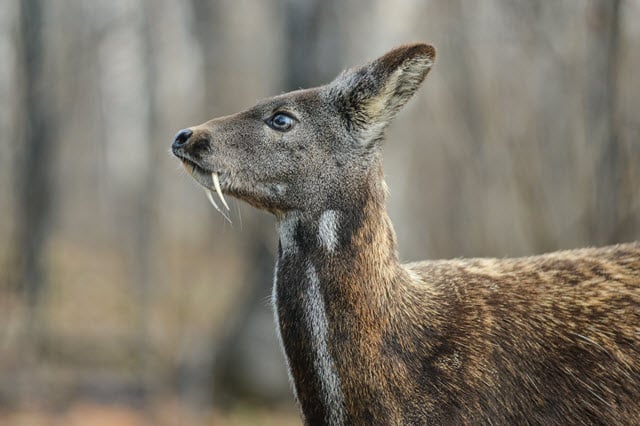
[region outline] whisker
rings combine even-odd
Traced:
[[[239,203],[236,201],[234,201],[234,205],[235,204],[238,217],[240,225],[240,229],[242,232],[243,228],[243,224],[241,210]]]

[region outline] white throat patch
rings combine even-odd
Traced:
[[[333,210],[326,210],[321,215],[319,221],[318,239],[322,247],[330,253],[334,251],[338,244],[339,211]]]
[[[290,385],[293,391],[295,400],[299,404],[297,392],[291,370],[289,359],[286,352],[282,337],[278,309],[278,299],[277,286],[279,262],[280,261],[276,260],[273,285],[272,289],[271,302],[273,311],[276,330],[276,336],[285,359],[286,368]]]
[[[328,324],[324,302],[320,290],[319,278],[313,265],[308,264],[306,273],[309,283],[304,299],[306,321],[311,330],[312,338],[312,345],[314,352],[314,366],[320,380],[323,401],[327,412],[326,424],[335,425],[343,425],[345,405],[341,385],[341,381],[328,348]]]

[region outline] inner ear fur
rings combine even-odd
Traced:
[[[333,84],[337,90],[342,112],[350,123],[350,127],[359,128],[363,130],[372,129],[383,129],[412,96],[424,80],[430,69],[435,59],[435,49],[430,45],[423,43],[414,43],[396,48],[377,59],[361,67],[343,72]]]

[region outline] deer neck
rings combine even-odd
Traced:
[[[398,261],[394,231],[385,209],[385,186],[379,170],[358,190],[339,198],[342,202],[314,212],[292,211],[279,218],[278,226],[280,237],[279,250],[273,294],[274,310],[277,326],[299,401],[308,423],[340,424],[345,420],[344,389],[345,374],[340,346],[350,342],[366,340],[365,333],[374,333],[382,327],[389,312],[386,308],[398,277],[402,270]]]
[[[395,232],[386,210],[386,185],[382,179],[382,172],[380,167],[373,171],[364,182],[351,188],[348,192],[335,197],[338,201],[312,211],[290,211],[278,218],[279,245],[278,256],[278,283],[282,286],[300,287],[300,280],[305,281],[312,269],[320,280],[319,286],[325,291],[331,291],[331,296],[351,297],[350,291],[358,294],[358,303],[376,301],[385,290],[385,285],[391,283],[402,269],[398,260]]]

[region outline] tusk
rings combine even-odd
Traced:
[[[213,197],[212,193],[209,189],[205,189],[205,192],[210,203],[214,206],[217,211],[220,211],[220,209]]]
[[[205,188],[205,192],[209,201],[220,214],[230,223],[232,223],[230,219],[219,207],[215,201],[212,193],[211,190]]]
[[[227,210],[231,210],[230,209],[222,193],[220,186],[218,174],[212,171],[211,175],[216,192],[223,204]]]

